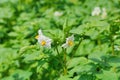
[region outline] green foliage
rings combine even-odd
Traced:
[[[120,0],[0,0],[0,80],[120,80],[120,14]],[[46,48],[40,45],[35,38],[38,33],[38,29],[41,29],[44,35],[48,37],[52,40],[51,48]],[[96,17],[91,15],[93,9],[98,6],[101,8],[105,8],[108,15],[104,18],[101,17],[102,13]],[[61,46],[66,42],[66,38],[74,34],[74,43],[72,46],[65,48]]]

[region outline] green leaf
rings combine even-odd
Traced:
[[[61,77],[57,80],[74,80],[72,79],[67,76],[59,76]]]
[[[8,77],[3,78],[2,80],[8,80],[6,79],[13,80],[26,80],[30,79],[30,77],[32,74],[32,72],[20,70],[15,70],[15,72],[14,72]]]
[[[83,65],[87,63],[87,59],[83,57],[77,57],[79,58],[74,58],[69,60],[67,64],[68,64],[68,68],[72,68],[78,65]]]
[[[120,57],[116,56],[112,56],[108,58],[108,61],[109,65],[116,67],[119,67],[120,65]]]
[[[96,75],[98,79],[107,80],[119,80],[117,74],[117,73],[110,71],[103,70],[103,73],[101,74],[96,74]]]

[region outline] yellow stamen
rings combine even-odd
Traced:
[[[69,40],[68,43],[69,46],[72,46],[73,45],[73,41],[71,40]]]
[[[43,47],[46,43],[47,42],[43,40],[41,43],[41,44]]]
[[[35,36],[35,39],[38,39],[39,37],[39,35]]]

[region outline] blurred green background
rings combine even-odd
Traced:
[[[38,34],[38,30],[41,29],[46,32],[50,30],[56,31],[56,33],[58,29],[62,31],[64,22],[65,22],[66,18],[68,19],[68,26],[70,26],[71,33],[77,34],[79,35],[83,31],[80,25],[85,26],[100,26],[104,27],[106,28],[101,28],[99,27],[97,31],[95,30],[87,30],[85,34],[88,37],[90,37],[90,39],[84,41],[81,45],[77,51],[78,55],[80,53],[79,57],[80,55],[85,56],[92,52],[94,47],[98,55],[102,51],[106,53],[111,53],[109,41],[109,35],[113,35],[109,32],[110,25],[111,25],[110,21],[115,20],[120,18],[120,0],[0,0],[0,80],[59,80],[57,79],[64,80],[116,80],[120,80],[120,68],[120,64],[116,63],[119,62],[120,58],[111,58],[116,61],[118,61],[117,62],[113,64],[112,68],[107,63],[97,62],[93,62],[92,66],[98,69],[100,68],[104,70],[108,69],[108,71],[103,71],[96,79],[96,74],[94,70],[90,72],[94,72],[92,74],[87,71],[85,70],[91,69],[89,65],[86,69],[84,69],[82,75],[78,71],[78,76],[81,78],[60,77],[60,73],[58,68],[55,68],[60,64],[54,63],[56,64],[50,64],[53,65],[52,68],[48,67],[46,68],[45,64],[46,66],[45,60],[41,60],[41,57],[46,56],[39,50],[38,45],[36,48],[37,41],[34,37]],[[91,13],[95,6],[103,7],[106,8],[107,12],[107,19],[103,20],[101,20],[97,17],[91,17]],[[97,44],[98,35],[99,33],[100,35],[99,39],[100,38],[102,42],[102,49],[105,49],[97,52],[98,48],[96,48]],[[119,25],[117,22],[117,28],[113,31],[114,35],[118,35],[120,34]],[[118,71],[119,73],[116,73],[112,74],[111,69],[115,69],[116,69],[116,65],[118,67]],[[77,72],[76,71],[76,67],[73,71],[69,72],[70,74],[75,76]],[[115,44],[119,46],[119,35]],[[93,54],[89,57],[98,56],[95,54]],[[54,61],[54,58],[51,58],[50,61]],[[120,51],[116,51],[117,55],[118,53],[119,55]],[[20,57],[22,53],[26,54],[21,56],[23,57]],[[82,61],[86,61],[84,59],[80,59]],[[100,65],[96,65],[96,63],[100,63]],[[85,73],[84,74],[84,70],[87,72]],[[105,76],[103,79],[101,77]],[[108,34],[107,32],[106,30],[108,30]],[[42,69],[41,65],[43,65]],[[106,65],[107,65],[107,69],[106,69]],[[97,32],[101,31],[100,33]],[[60,35],[62,35],[61,32]],[[70,64],[73,65],[75,64]],[[108,78],[111,77],[110,79]]]

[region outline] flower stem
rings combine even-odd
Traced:
[[[59,61],[62,66],[63,69],[64,65],[63,61],[59,52],[58,47],[56,47],[56,50],[58,55]]]
[[[56,50],[59,57],[60,57],[60,53],[59,52],[58,47],[56,47]]]
[[[63,49],[64,54],[63,59],[64,63],[63,61],[64,65],[63,70],[63,75],[67,75],[67,63],[66,56],[67,58],[66,49]]]
[[[114,48],[114,42],[115,41],[111,42],[112,50],[112,55],[115,55]]]
[[[102,50],[101,43],[101,42],[100,38],[97,39],[97,43],[99,46],[99,50]]]
[[[71,53],[71,58],[73,58],[76,52],[84,38],[82,37],[78,44],[74,47]]]
[[[111,37],[111,44],[112,54],[114,57],[115,53],[114,48],[114,44],[113,35]]]

